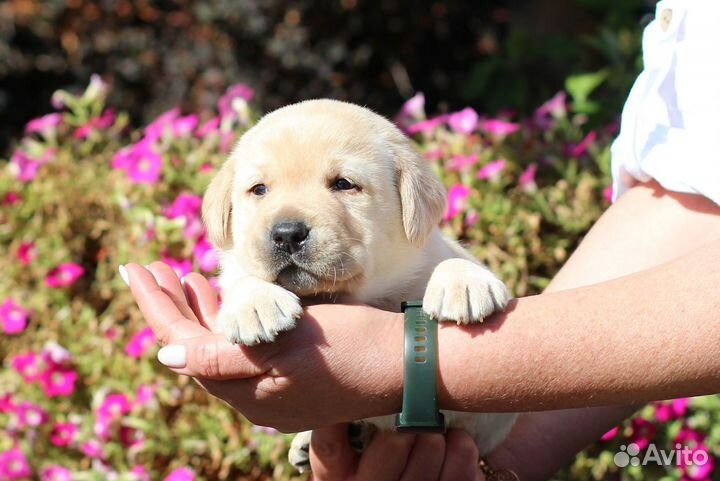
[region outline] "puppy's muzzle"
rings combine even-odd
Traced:
[[[271,230],[270,239],[273,250],[277,252],[281,252],[289,254],[293,254],[302,249],[305,245],[309,235],[310,229],[304,222],[295,220],[282,220],[274,225]]]

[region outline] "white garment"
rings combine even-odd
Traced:
[[[666,189],[680,192],[701,194],[720,205],[720,0],[660,0],[656,8],[656,17],[646,28],[643,35],[643,50],[644,68],[632,88],[622,113],[620,134],[612,146],[613,201],[630,187],[634,179],[644,182],[653,178]]]

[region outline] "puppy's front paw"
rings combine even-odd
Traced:
[[[301,473],[307,472],[311,469],[309,452],[310,450],[310,444],[312,435],[312,431],[307,431],[296,434],[292,441],[288,454],[288,462]]]
[[[299,298],[294,294],[277,285],[262,281],[244,283],[237,288],[237,292],[224,293],[224,300],[218,315],[218,321],[224,334],[229,341],[237,344],[252,345],[262,342],[272,342],[279,332],[292,329],[303,313]]]
[[[466,324],[474,322],[482,322],[487,316],[504,309],[511,297],[507,287],[490,271],[484,267],[465,259],[448,259],[439,264],[435,269],[428,284],[423,300],[423,308],[430,317],[439,321],[455,321],[459,324]]]

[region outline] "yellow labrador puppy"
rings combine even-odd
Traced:
[[[363,107],[334,100],[313,100],[291,105],[266,115],[240,139],[230,156],[209,186],[201,209],[209,238],[221,254],[220,284],[224,298],[218,319],[229,341],[248,345],[273,341],[278,333],[292,328],[303,313],[300,297],[325,293],[348,294],[361,302],[388,310],[398,311],[403,300],[422,299],[425,311],[436,320],[462,323],[478,322],[504,308],[511,297],[504,283],[457,244],[443,237],[438,227],[446,206],[446,190],[408,138],[389,121]],[[487,453],[507,436],[517,415],[445,412],[448,426],[464,428],[473,435],[482,454]],[[307,451],[309,433],[299,434],[290,451],[291,462],[299,468],[308,468]],[[389,416],[367,420],[381,429],[393,429],[394,417]]]

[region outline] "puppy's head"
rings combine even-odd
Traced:
[[[390,122],[365,108],[333,100],[313,100],[285,107],[266,116],[241,138],[229,158],[208,187],[203,203],[203,216],[211,242],[223,251],[223,264],[231,263],[247,274],[277,283],[299,295],[327,292],[351,292],[405,255],[420,248],[443,215],[446,198],[442,184],[406,137]]]

